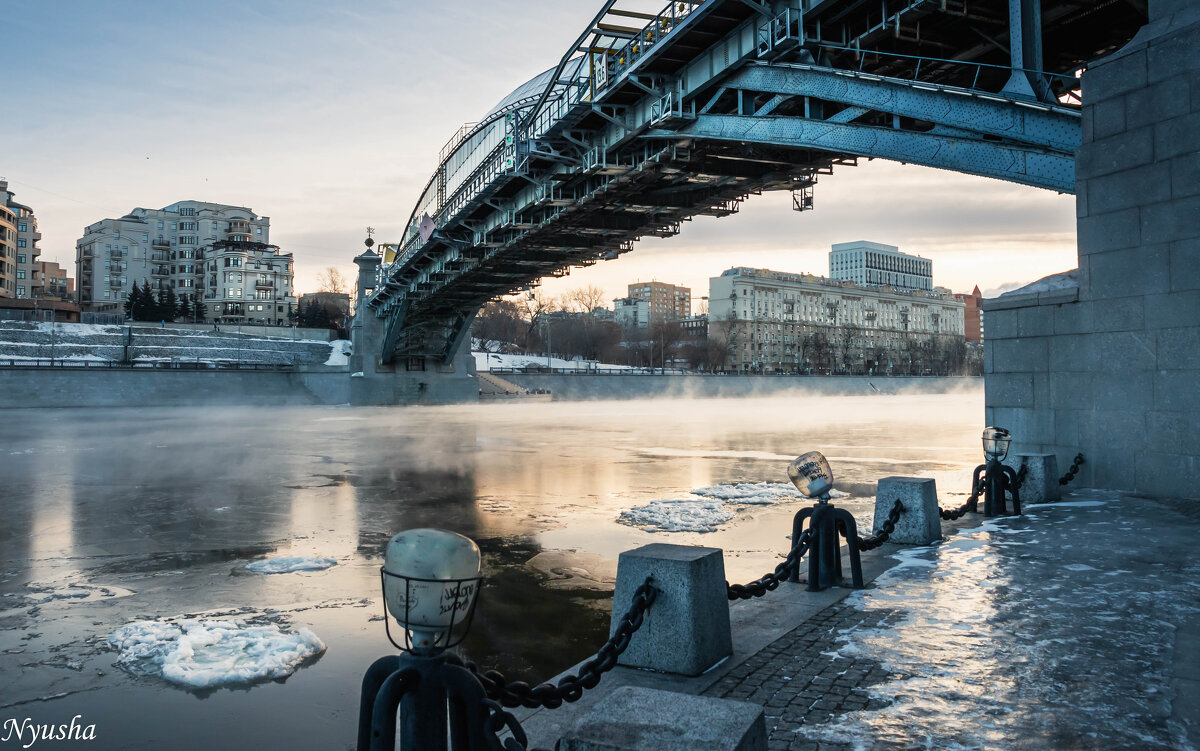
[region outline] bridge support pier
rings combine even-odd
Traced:
[[[369,250],[354,260],[359,267],[358,296],[351,331],[353,354],[350,359],[350,404],[357,406],[472,403],[478,402],[479,389],[469,335],[463,337],[448,364],[436,357],[399,358],[390,363],[382,363],[379,354],[384,337],[386,322],[366,307],[366,293],[376,282],[381,261],[378,255]]]
[[[1013,430],[1016,452],[1056,453],[1059,467],[1068,466],[1077,450],[1088,458],[1079,479],[1085,484],[1164,497],[1200,499],[1200,340],[1200,5],[1184,0],[1150,0],[1150,21],[1126,47],[1089,67],[1084,76],[1083,143],[1076,156],[1079,268],[1055,281],[985,302],[986,422]]]

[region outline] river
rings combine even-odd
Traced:
[[[830,458],[844,505],[868,525],[876,479],[893,474],[935,477],[944,500],[964,488],[980,455],[983,391],[974,387],[947,394],[828,396],[798,392],[768,398],[648,400],[372,409],[347,407],[7,410],[0,451],[4,519],[0,544],[0,719],[94,723],[96,749],[349,748],[353,742],[361,674],[374,658],[391,652],[380,617],[379,569],[386,540],[402,529],[432,525],[459,531],[480,543],[488,579],[465,650],[471,659],[527,681],[545,680],[590,654],[606,637],[618,553],[654,541],[722,547],[729,580],[746,582],[774,568],[787,548],[791,515],[805,503],[785,492],[785,464],[800,452],[820,449]],[[178,619],[185,616],[309,630],[327,647],[288,678],[219,688],[186,689],[119,661],[108,636],[130,622]],[[325,569],[264,576],[245,567],[256,560],[280,556],[324,557],[337,562]],[[656,526],[706,527],[715,531],[650,531]]]

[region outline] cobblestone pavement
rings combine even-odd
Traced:
[[[851,751],[851,744],[808,741],[801,731],[802,727],[826,723],[845,712],[882,708],[886,702],[868,697],[867,687],[897,676],[884,669],[879,663],[866,659],[850,659],[837,654],[839,644],[838,633],[861,628],[886,628],[892,611],[861,611],[845,603],[835,603],[742,663],[703,693],[708,696],[749,701],[764,706],[769,737],[768,750],[773,751]]]

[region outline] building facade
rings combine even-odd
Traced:
[[[811,275],[738,267],[710,280],[709,341],[720,343],[729,355],[723,370],[739,372],[778,373],[919,374],[961,372],[965,359],[963,304],[943,288],[927,291],[869,286]]]
[[[42,286],[40,296],[46,299],[68,301],[74,301],[75,285],[75,280],[67,275],[67,271],[55,262],[41,261],[38,265],[38,277]]]
[[[248,208],[197,201],[181,201],[159,210],[138,208],[119,219],[104,219],[88,227],[76,245],[78,299],[86,312],[121,313],[134,284],[146,283],[154,293],[170,289],[178,296],[204,301],[205,319],[218,322],[285,325],[296,304],[293,287],[294,268],[292,255],[269,243],[269,217],[260,217]]]
[[[650,282],[629,284],[627,297],[647,301],[649,317],[655,321],[665,321],[678,320],[691,317],[691,289],[655,281]]]
[[[614,320],[623,328],[648,328],[650,321],[650,301],[647,299],[632,297],[614,299]]]
[[[932,260],[899,252],[898,247],[861,240],[850,242],[833,244],[829,257],[829,278],[838,281],[850,281],[862,286],[888,286],[899,289],[910,289],[932,291]]]
[[[980,343],[984,337],[982,302],[982,295],[977,284],[972,293],[955,293],[955,298],[964,303],[965,338],[968,343]]]
[[[31,208],[16,201],[13,192],[9,190],[7,180],[0,179],[0,203],[5,211],[0,211],[0,225],[9,225],[0,229],[6,236],[11,229],[11,236],[0,240],[4,255],[0,262],[7,264],[11,269],[0,268],[0,295],[20,299],[33,299],[41,296],[39,257],[41,252],[37,242],[41,239],[35,214]]]

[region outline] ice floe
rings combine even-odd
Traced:
[[[170,682],[193,688],[210,688],[285,678],[293,673],[303,662],[324,652],[326,646],[311,630],[303,627],[293,632],[282,631],[276,624],[247,625],[237,620],[199,620],[186,619],[175,621],[144,620],[129,623],[108,636],[108,643],[120,652],[117,664],[136,675],[158,675]]]
[[[351,342],[347,340],[336,340],[328,343],[331,348],[331,352],[324,364],[327,366],[347,366],[349,363],[349,357],[352,351]]]
[[[638,527],[650,532],[713,532],[734,517],[734,511],[726,506],[772,505],[778,502],[804,500],[803,496],[790,483],[751,482],[704,487],[692,490],[689,495],[681,498],[658,500],[622,512],[618,518],[619,523]],[[835,490],[830,495],[835,498],[848,497],[848,493]]]
[[[327,569],[337,564],[336,559],[331,558],[307,556],[278,556],[249,563],[245,566],[245,570],[256,573],[269,574],[289,573],[299,571],[314,571]]]

